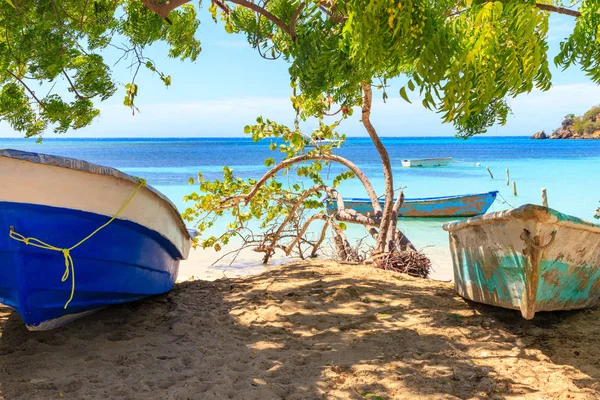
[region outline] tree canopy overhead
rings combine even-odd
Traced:
[[[548,14],[559,13],[576,18],[574,32],[563,42],[555,63],[565,68],[577,63],[594,81],[600,84],[600,1],[580,0],[575,9],[562,0],[203,0],[215,21],[223,24],[226,32],[243,34],[264,59],[284,59],[288,64],[297,121],[314,116],[320,119],[318,137],[340,138],[333,129],[358,106],[361,110],[361,122],[381,157],[385,186],[383,204],[366,175],[349,160],[333,154],[331,145],[305,151],[304,141],[316,139],[302,135],[297,122],[292,129],[258,117],[256,124],[245,129],[254,139],[277,138],[285,142],[278,147],[273,142],[270,149],[283,151],[285,159],[275,166],[273,158],[265,161],[272,168],[259,180],[242,180],[225,166],[223,181],[206,182],[199,175],[199,193],[188,196],[196,203],[183,214],[186,219],[197,221],[201,232],[226,213],[233,219],[224,235],[203,238],[202,245],[216,248],[247,229],[249,220],[262,220],[264,233],[257,241],[256,251],[265,252],[265,261],[281,248],[288,254],[296,245],[302,254],[303,237],[313,220],[326,222],[318,241],[310,244],[314,255],[330,226],[337,254],[344,260],[361,261],[362,257],[350,247],[343,231],[343,222],[363,224],[376,242],[372,257],[417,251],[396,226],[403,196],[396,199],[390,158],[370,119],[374,86],[387,98],[392,78],[405,77],[406,86],[393,88],[408,102],[410,91],[418,92],[424,106],[439,113],[443,121],[453,123],[462,138],[478,134],[497,122],[504,123],[509,112],[508,99],[536,88],[547,90],[552,85],[548,57]],[[198,3],[187,0],[0,0],[0,118],[28,136],[41,136],[48,128],[60,133],[89,125],[98,114],[97,103],[114,95],[118,88],[112,73],[118,68],[133,68],[131,81],[125,85],[124,104],[135,112],[138,93],[137,71],[147,67],[167,86],[173,79],[144,54],[147,47],[159,41],[169,44],[168,56],[193,61],[200,54]],[[344,202],[334,187],[344,179],[359,178],[372,203],[373,213],[365,215],[344,208]],[[315,184],[312,188],[284,187],[275,177],[292,169]],[[326,163],[338,163],[349,169],[334,179],[331,187],[327,186],[319,173]],[[337,211],[329,214],[322,213],[323,204],[312,199],[324,191],[337,205]],[[116,64],[104,58],[110,46],[119,54]],[[302,222],[302,210],[316,209],[322,210]],[[325,124],[324,117],[337,116],[334,124]],[[292,234],[291,243],[280,243]],[[421,265],[419,256],[412,260]]]
[[[296,89],[293,105],[305,116],[321,116],[334,102],[345,112],[362,103],[362,84],[374,82],[387,92],[389,79],[404,75],[408,83],[403,88],[395,88],[407,101],[409,91],[419,91],[424,106],[440,113],[444,121],[454,123],[459,133],[466,136],[482,132],[494,122],[505,122],[509,109],[506,99],[536,88],[548,90],[551,80],[547,55],[548,12],[567,14],[576,18],[575,31],[563,42],[555,63],[566,68],[576,63],[596,82],[600,83],[600,1],[582,0],[575,11],[564,1],[503,0],[499,1],[469,0],[262,0],[254,2],[246,0],[205,0],[204,5],[229,31],[245,34],[251,44],[266,58],[283,58],[289,62],[292,84]],[[42,135],[49,127],[58,133],[87,126],[98,114],[97,103],[110,97],[118,90],[112,74],[118,68],[150,68],[168,86],[172,78],[144,54],[146,47],[161,41],[169,44],[169,56],[194,61],[200,52],[198,5],[186,0],[161,1],[157,0],[0,0],[0,75],[2,82],[0,97],[0,118],[28,136]],[[124,90],[124,105],[134,108],[138,89],[135,72]],[[124,59],[114,65],[102,56],[110,45],[123,52]]]

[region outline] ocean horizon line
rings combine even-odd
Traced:
[[[43,141],[116,141],[120,140],[125,141],[151,141],[149,140],[162,141],[176,140],[183,141],[206,140],[242,140],[253,141],[252,138],[243,136],[224,136],[178,137],[111,137],[92,136],[88,137],[59,137],[43,138]],[[446,135],[440,136],[433,135],[431,136],[381,136],[381,140],[398,139],[454,139],[461,140],[461,138]],[[530,138],[530,135],[515,135],[497,136],[475,136],[464,140],[498,139],[515,138]],[[37,138],[13,137],[0,137],[0,141],[4,140],[13,141],[34,141],[38,140]],[[359,139],[366,140],[370,140],[369,136],[349,136],[345,140],[354,140]]]

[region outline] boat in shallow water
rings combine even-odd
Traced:
[[[485,213],[493,203],[498,193],[497,191],[492,191],[487,193],[423,198],[407,198],[405,199],[398,215],[400,217],[466,217],[478,215]],[[345,208],[354,210],[360,213],[365,214],[373,211],[372,202],[367,198],[343,198]],[[329,212],[334,212],[337,208],[335,201],[327,201],[326,205]],[[383,207],[384,201],[380,199],[380,203]]]
[[[506,308],[520,310],[524,318],[532,319],[536,312],[547,311],[581,309],[596,305],[600,295],[600,226],[563,214],[551,209],[535,205],[528,204],[519,208],[490,214],[444,225],[450,236],[450,247],[453,259],[455,287],[459,295],[473,301]]]
[[[68,158],[11,150],[0,150],[0,294],[0,302],[16,310],[30,330],[44,330],[53,328],[106,306],[132,301],[171,290],[177,277],[179,262],[187,257],[191,244],[190,235],[175,206],[163,195],[140,180],[114,169]]]
[[[413,159],[406,159],[401,161],[402,167],[429,167],[446,166],[452,161],[452,157],[447,157],[443,158],[435,158]]]

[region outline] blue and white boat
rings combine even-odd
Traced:
[[[106,306],[133,301],[147,296],[168,292],[172,288],[177,277],[180,260],[187,258],[191,245],[190,235],[175,206],[163,195],[140,180],[116,170],[73,159],[12,150],[0,150],[0,268],[0,303],[15,309],[30,330],[45,330],[54,328]]]
[[[497,190],[485,193],[437,197],[417,198],[406,198],[397,217],[469,217],[479,215],[485,213],[490,207],[495,200],[498,193]],[[354,210],[360,213],[365,214],[373,211],[372,202],[367,198],[343,198],[345,208]],[[329,212],[334,212],[337,208],[335,201],[327,201],[326,205]],[[380,199],[380,203],[383,207],[384,201]]]

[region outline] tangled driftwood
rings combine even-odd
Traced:
[[[422,253],[410,250],[405,250],[403,251],[397,251],[375,259],[374,263],[375,267],[388,270],[404,273],[414,277],[427,278],[431,270],[431,261],[424,255]]]

